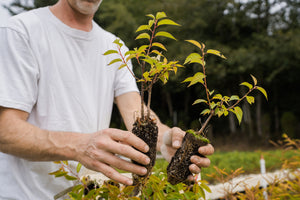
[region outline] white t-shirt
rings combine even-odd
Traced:
[[[113,43],[115,36],[105,31],[93,22],[93,28],[89,33],[68,27],[52,14],[48,6],[15,16],[10,19],[5,27],[0,27],[0,106],[19,109],[30,113],[28,122],[44,129],[56,131],[69,131],[85,133],[91,133],[109,127],[114,97],[133,91],[138,91],[135,81],[126,68],[118,70],[119,64],[108,66],[108,63],[112,60],[112,56],[103,56],[104,51],[117,48]],[[48,162],[32,162],[9,155],[0,153],[0,199],[44,200],[53,198],[55,194],[69,187],[71,183],[63,178],[55,178],[47,174],[58,169],[59,165]]]

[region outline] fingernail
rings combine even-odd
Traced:
[[[127,180],[126,183],[126,185],[132,185],[133,183],[133,181],[131,180]]]
[[[173,147],[178,148],[180,147],[180,142],[178,140],[173,142]]]
[[[146,174],[147,173],[147,169],[145,168],[142,169],[142,174]]]
[[[149,150],[149,146],[146,145],[144,149],[144,152],[148,152]]]

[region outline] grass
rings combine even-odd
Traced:
[[[256,173],[260,173],[260,158],[262,154],[264,158],[266,166],[266,172],[270,172],[281,168],[283,160],[287,159],[296,154],[292,151],[272,150],[266,151],[240,151],[224,152],[218,151],[208,157],[211,161],[211,166],[207,168],[203,168],[201,173],[202,179],[206,180],[210,183],[213,183],[213,179],[207,176],[207,174],[211,174],[215,171],[214,166],[216,166],[220,169],[226,169],[227,172],[230,172],[242,167],[245,172],[244,174]],[[163,171],[161,172],[165,172],[168,164],[165,160],[161,159],[157,159],[156,163],[154,167],[153,171],[158,172]]]

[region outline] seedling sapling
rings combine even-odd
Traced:
[[[168,177],[168,181],[172,184],[176,184],[185,181],[191,173],[188,167],[191,163],[190,159],[192,155],[204,156],[198,153],[198,148],[211,142],[206,137],[205,131],[207,128],[210,121],[213,116],[226,117],[230,112],[234,113],[238,120],[239,124],[242,122],[243,110],[238,106],[240,102],[246,99],[249,104],[253,104],[255,102],[255,98],[249,94],[258,89],[265,97],[267,100],[267,94],[264,88],[257,85],[257,79],[252,75],[253,84],[246,82],[241,83],[240,85],[248,87],[248,91],[241,97],[237,95],[228,96],[224,96],[219,93],[215,94],[214,90],[210,90],[207,83],[206,65],[205,58],[209,53],[220,57],[226,59],[224,55],[219,51],[211,49],[205,50],[205,45],[194,40],[188,40],[186,41],[196,46],[200,51],[200,53],[192,53],[185,59],[184,65],[196,63],[201,65],[201,71],[197,72],[194,76],[186,78],[183,82],[187,82],[189,83],[188,87],[199,83],[204,88],[206,96],[203,98],[198,99],[194,101],[193,105],[201,103],[206,105],[207,108],[203,110],[200,114],[207,117],[205,121],[201,126],[200,130],[187,130],[182,145],[177,151],[169,164],[167,169]]]

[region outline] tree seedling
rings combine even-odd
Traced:
[[[205,97],[194,101],[193,105],[201,103],[206,105],[206,108],[199,114],[207,117],[199,130],[187,130],[182,145],[176,152],[167,168],[168,176],[168,181],[172,184],[176,184],[185,181],[191,173],[188,168],[191,163],[190,159],[192,155],[204,156],[198,153],[198,148],[211,142],[206,137],[205,131],[207,128],[210,121],[213,116],[221,117],[224,116],[228,116],[229,112],[234,113],[238,120],[239,124],[242,122],[243,110],[238,106],[245,98],[249,104],[253,104],[255,102],[255,98],[249,94],[258,89],[265,97],[267,100],[267,94],[264,88],[257,85],[257,79],[252,75],[253,84],[246,82],[241,83],[240,85],[248,87],[248,91],[240,98],[238,95],[226,96],[209,89],[207,82],[206,65],[205,58],[209,53],[220,57],[226,59],[224,55],[220,51],[211,49],[206,50],[204,44],[194,40],[188,40],[186,41],[194,45],[199,49],[200,53],[191,53],[185,60],[184,64],[200,64],[200,71],[195,74],[191,77],[186,78],[183,82],[189,83],[188,87],[197,84],[201,84],[205,91]]]
[[[116,54],[119,56],[112,60],[109,65],[120,63],[119,69],[126,67],[140,85],[141,99],[141,106],[139,115],[137,116],[133,125],[132,132],[143,140],[149,145],[150,149],[147,153],[151,160],[150,164],[146,165],[148,172],[145,176],[141,176],[134,174],[133,175],[134,186],[135,184],[138,192],[143,185],[144,185],[148,178],[155,163],[158,132],[158,128],[156,124],[156,120],[151,115],[151,107],[150,109],[153,85],[159,81],[161,81],[165,84],[169,80],[170,72],[176,73],[178,68],[183,66],[179,64],[179,61],[169,61],[164,54],[167,50],[166,46],[158,40],[162,37],[177,40],[170,32],[159,30],[164,26],[168,25],[175,26],[180,26],[172,20],[167,18],[167,15],[163,12],[158,12],[155,16],[151,14],[147,15],[150,18],[147,24],[139,26],[136,32],[140,32],[136,39],[137,40],[143,40],[147,41],[145,44],[128,51],[123,54],[121,49],[123,44],[118,38],[114,42],[117,46],[117,50],[109,50],[103,54],[108,55]],[[141,77],[137,77],[131,68],[129,62],[132,60],[136,61],[141,71]],[[145,105],[145,97],[147,94],[147,105]]]

